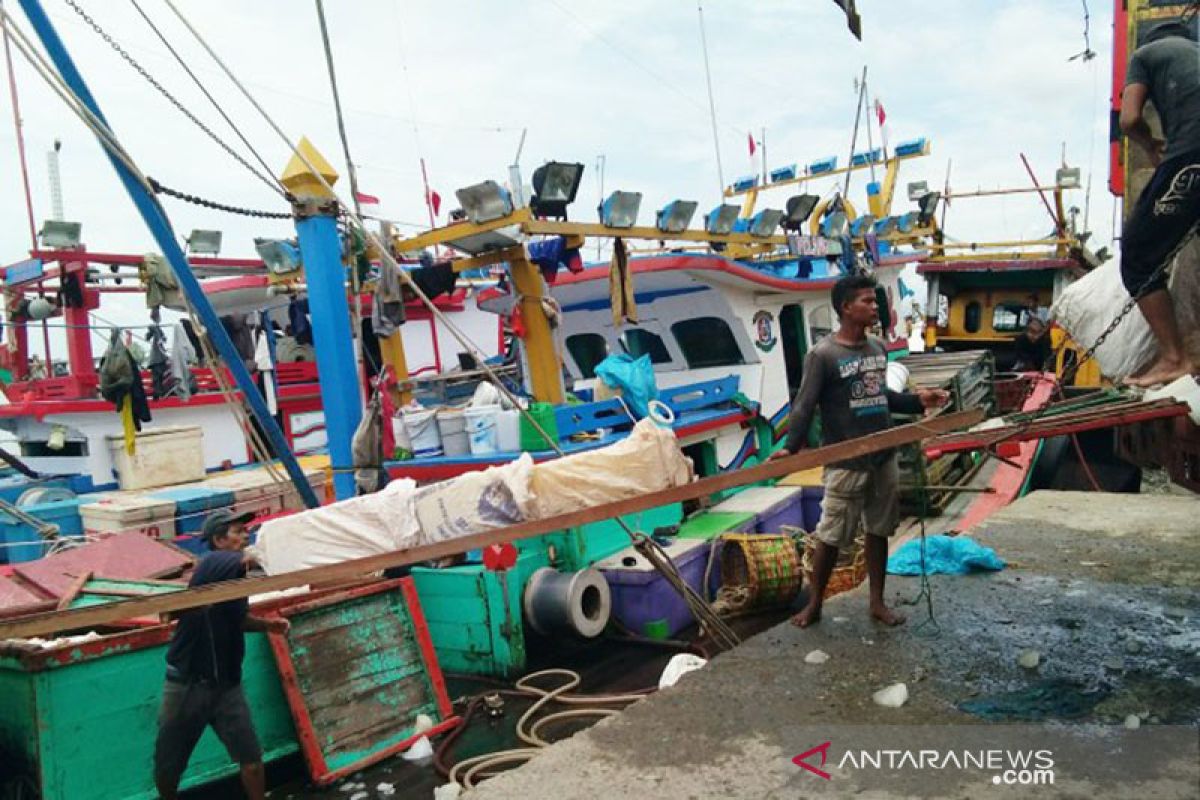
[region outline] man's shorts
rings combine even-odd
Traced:
[[[207,726],[211,725],[233,760],[241,766],[262,762],[262,752],[253,726],[249,709],[241,685],[219,686],[206,683],[184,683],[168,681],[164,685],[163,696],[158,719],[158,732],[154,757],[156,778],[177,785],[200,738]]]
[[[899,470],[896,456],[892,455],[880,464],[865,470],[855,470],[827,467],[824,472],[824,498],[822,504],[822,515],[814,534],[818,540],[832,547],[847,548],[852,545],[862,521],[868,534],[887,538],[894,534],[899,524]]]
[[[1200,151],[1194,151],[1161,163],[1137,200],[1122,230],[1121,275],[1127,290],[1134,296],[1142,290],[1146,293],[1167,287],[1166,275],[1153,276],[1160,266],[1172,259],[1195,231],[1200,220]]]

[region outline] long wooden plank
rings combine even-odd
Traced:
[[[980,408],[930,418],[838,444],[800,452],[792,456],[694,482],[690,484],[548,518],[432,544],[281,574],[211,584],[165,595],[125,600],[108,604],[0,622],[0,639],[33,637],[114,623],[127,618],[171,612],[305,585],[350,579],[392,568],[445,557],[630,514],[665,505],[708,496],[719,491],[781,477],[794,472],[841,461],[908,444],[975,424],[984,417]]]

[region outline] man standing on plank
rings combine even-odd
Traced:
[[[832,304],[839,318],[839,329],[818,343],[806,358],[800,387],[792,407],[787,442],[772,458],[786,457],[804,447],[815,410],[820,409],[823,445],[829,445],[884,430],[891,426],[891,412],[916,414],[945,405],[950,395],[941,389],[923,389],[914,394],[894,392],[886,388],[887,351],[881,342],[867,335],[867,330],[878,322],[877,282],[869,276],[857,275],[841,278],[832,289]],[[825,591],[841,549],[852,546],[861,521],[866,525],[865,552],[870,588],[870,614],[887,625],[900,625],[905,618],[884,604],[884,589],[889,538],[895,533],[899,521],[898,466],[894,449],[825,466],[822,516],[814,535],[816,543],[809,603],[791,622],[805,628],[819,620]]]

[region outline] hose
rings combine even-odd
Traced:
[[[500,690],[501,695],[539,698],[518,719],[516,730],[519,739],[529,746],[480,755],[462,760],[450,767],[446,766],[446,755],[482,705],[482,697],[475,697],[468,704],[459,723],[440,744],[434,756],[434,768],[449,780],[471,789],[476,783],[476,779],[490,777],[496,767],[520,764],[527,761],[551,743],[540,736],[539,732],[545,725],[585,717],[610,717],[620,712],[616,709],[602,708],[576,708],[549,714],[533,722],[533,717],[551,702],[567,705],[583,706],[631,703],[641,699],[654,690],[647,689],[626,693],[603,695],[586,695],[568,694],[582,682],[579,674],[570,670],[554,668],[532,673],[518,680],[513,689]],[[533,681],[550,676],[562,677],[566,681],[551,690],[534,685]]]

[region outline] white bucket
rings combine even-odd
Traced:
[[[430,410],[403,410],[402,415],[414,457],[424,457],[441,455],[443,451],[438,427],[435,421],[435,412]]]
[[[387,458],[405,459],[413,457],[413,447],[402,411],[397,413],[390,420],[392,428],[395,450],[392,454],[385,454]]]
[[[460,409],[444,409],[437,412],[437,426],[440,433],[443,453],[447,456],[458,456],[470,454],[470,449],[464,414]]]
[[[903,392],[907,390],[907,386],[910,374],[909,368],[898,362],[894,361],[888,363],[886,370],[886,382],[887,388],[894,392]]]
[[[497,417],[500,411],[499,404],[466,408],[464,413],[466,431],[468,435],[470,452],[475,455],[491,454],[499,449],[497,422]]]
[[[521,412],[517,409],[506,409],[499,411],[496,415],[497,447],[500,451],[507,452],[519,451],[521,449],[520,442],[520,418]]]

